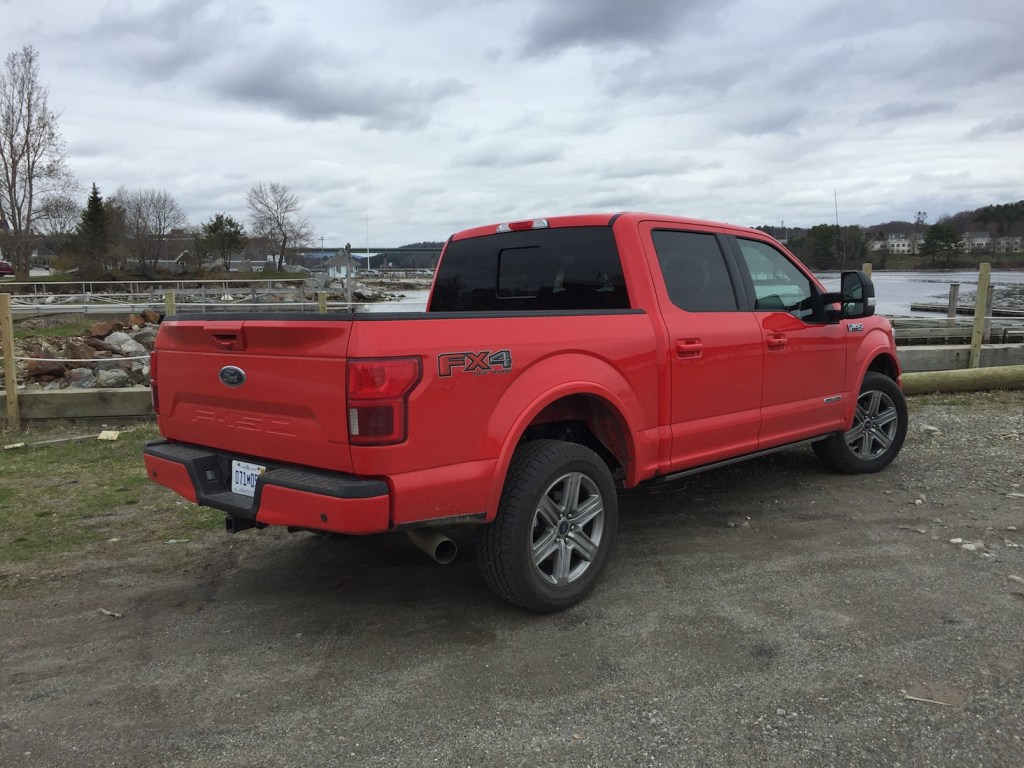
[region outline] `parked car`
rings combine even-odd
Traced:
[[[12,264],[9,262],[4,260],[0,260],[0,277],[10,276],[15,274]]]

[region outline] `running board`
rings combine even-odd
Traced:
[[[708,471],[721,468],[749,460],[766,456],[786,450],[811,444],[826,439],[829,435],[824,435],[804,440],[787,444],[729,459],[684,470],[667,475],[653,478],[648,482],[653,483],[665,483]]]

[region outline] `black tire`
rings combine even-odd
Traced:
[[[479,528],[478,565],[487,584],[497,595],[514,604],[536,612],[555,612],[573,605],[583,599],[593,588],[607,562],[615,541],[617,524],[617,495],[609,468],[595,452],[579,444],[552,440],[539,440],[522,445],[514,455],[506,478],[497,515],[494,521]]]
[[[889,465],[897,456],[904,442],[908,426],[908,411],[905,397],[895,381],[880,373],[868,372],[863,380],[851,429],[845,432],[836,433],[825,439],[813,444],[813,449],[821,461],[832,469],[848,474],[861,474],[877,472]]]

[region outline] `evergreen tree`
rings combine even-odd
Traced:
[[[937,266],[937,262],[941,260],[944,266],[953,266],[963,251],[961,236],[957,228],[946,218],[931,226],[927,230],[922,248],[922,254],[930,257],[932,267]]]
[[[80,258],[80,268],[85,275],[91,277],[100,275],[107,267],[108,226],[107,212],[97,186],[94,182],[91,192],[77,228],[76,237],[77,248]]]

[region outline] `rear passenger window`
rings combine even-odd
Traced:
[[[656,230],[651,234],[669,298],[675,306],[690,312],[713,312],[734,311],[738,309],[738,303],[724,258],[716,237],[712,234],[674,231],[670,230]]]
[[[449,242],[439,267],[429,311],[530,311],[628,309],[630,305],[616,243],[610,227],[575,227],[518,231]]]

